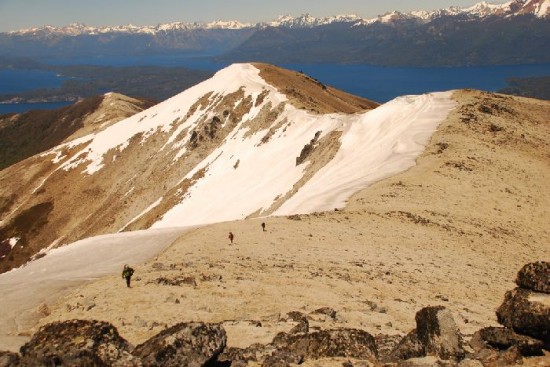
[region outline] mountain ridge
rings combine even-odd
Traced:
[[[0,171],[5,168],[33,155],[40,153],[64,142],[92,132],[121,120],[152,106],[156,102],[128,97],[117,93],[108,93],[104,95],[89,98],[78,101],[73,105],[56,110],[45,110],[31,111],[20,114],[14,114],[0,115]]]
[[[238,28],[232,21],[228,27],[203,25],[178,23],[141,28],[132,26],[125,32],[123,27],[105,28],[105,33],[100,33],[97,28],[78,25],[65,29],[67,35],[53,27],[18,33],[0,33],[0,48],[4,54],[15,57],[22,56],[47,60],[69,60],[91,58],[161,56],[183,57],[215,64],[256,61],[275,64],[312,63],[362,64],[393,66],[452,66],[542,64],[550,62],[550,56],[547,35],[550,31],[548,11],[550,0],[515,0],[499,5],[482,4],[466,9],[452,8],[434,11],[419,11],[408,13],[393,12],[373,19],[362,19],[356,15],[316,18],[307,14],[298,17],[284,16],[270,23]]]
[[[404,13],[397,11],[392,11],[373,18],[363,18],[354,14],[329,16],[318,18],[306,13],[298,16],[282,15],[273,21],[254,23],[243,23],[233,20],[218,20],[204,23],[198,22],[176,22],[160,24],[153,26],[135,26],[130,24],[125,26],[116,26],[94,27],[79,23],[73,23],[63,27],[45,26],[4,32],[12,35],[41,34],[61,34],[73,36],[87,34],[92,35],[109,33],[154,34],[168,31],[202,29],[237,29],[271,27],[285,27],[289,28],[302,27],[313,27],[335,23],[354,23],[354,25],[368,25],[376,22],[387,23],[397,19],[416,19],[424,21],[432,20],[437,17],[453,15],[465,15],[480,18],[492,16],[510,16],[530,14],[542,18],[550,16],[550,0],[514,0],[499,4],[492,4],[482,1],[472,6],[462,8],[454,6],[429,11],[419,10]]]
[[[20,265],[44,249],[93,235],[147,228],[160,221],[169,211],[183,202],[197,208],[187,212],[185,221],[176,217],[174,225],[199,223],[241,217],[268,210],[276,196],[283,197],[303,175],[307,160],[300,165],[295,164],[300,152],[315,136],[319,139],[311,146],[309,160],[330,148],[330,132],[341,124],[346,113],[336,114],[339,110],[357,113],[378,105],[358,97],[347,99],[348,95],[326,86],[301,73],[286,71],[275,72],[276,68],[261,64],[239,64],[223,69],[212,78],[138,114],[89,134],[79,134],[76,138],[0,171],[2,214],[0,234],[4,248],[12,248],[0,261],[2,271]],[[248,204],[233,197],[232,209],[215,211],[196,201],[194,192],[227,174],[232,175],[236,182],[241,176],[241,186],[258,195],[258,200]],[[279,181],[278,186],[264,192],[243,173],[262,165],[272,164],[273,157],[281,157],[281,162],[263,175]],[[286,82],[279,81],[279,86],[291,87],[291,99],[260,77],[260,69],[273,80],[282,77]],[[13,180],[17,177],[25,177],[24,186]],[[221,208],[230,206],[221,200]],[[221,164],[221,171],[211,168]]]
[[[134,346],[177,322],[196,321],[222,323],[227,332],[227,347],[247,348],[255,343],[269,344],[280,331],[288,331],[299,323],[292,315],[306,314],[310,332],[320,329],[353,328],[379,335],[399,335],[399,340],[415,327],[413,315],[421,308],[436,304],[445,306],[452,314],[465,342],[480,328],[498,325],[494,311],[502,301],[503,293],[512,288],[517,269],[525,263],[548,257],[548,199],[549,102],[471,90],[462,90],[452,93],[457,105],[433,135],[414,167],[377,183],[353,196],[344,209],[290,216],[258,218],[219,223],[189,230],[182,235],[167,249],[144,264],[132,261],[132,245],[141,245],[139,233],[125,233],[120,236],[135,237],[125,245],[126,253],[113,263],[108,249],[115,250],[116,236],[88,239],[92,264],[113,265],[112,274],[78,287],[60,299],[34,306],[26,313],[42,319],[39,324],[70,319],[109,320]],[[86,263],[85,254],[74,251],[73,256],[44,258],[28,267],[2,275],[2,280],[11,277],[17,289],[44,289],[44,280],[36,277],[34,271],[43,271],[48,280],[58,277],[54,261],[63,262],[69,273],[89,277],[90,264],[80,273],[78,264]],[[129,290],[120,278],[120,268],[129,261],[135,266],[136,275]],[[23,339],[32,331],[34,324],[19,323],[26,316],[18,313],[15,326]],[[303,364],[337,366],[350,362],[349,357]],[[95,260],[99,251],[93,251],[94,240],[104,243],[105,260]],[[532,366],[549,361],[547,354],[538,359],[524,358],[523,365]],[[56,255],[77,249],[82,243],[55,250]],[[19,284],[17,274],[27,274],[29,280]],[[236,235],[233,245],[226,239],[229,230]],[[432,358],[421,363],[441,364]],[[69,274],[64,284],[76,281]],[[146,231],[151,238],[156,232]]]

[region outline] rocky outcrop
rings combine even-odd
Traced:
[[[264,360],[270,356],[274,352],[274,347],[270,344],[266,345],[257,343],[255,343],[246,348],[238,348],[232,347],[226,348],[223,352],[218,358],[218,362],[223,365],[239,366],[243,365],[244,367],[249,362],[256,362]]]
[[[458,328],[450,311],[442,306],[425,307],[417,312],[415,319],[417,327],[403,338],[390,354],[389,359],[393,361],[397,361],[423,357],[431,355],[443,360],[452,360],[457,361],[464,358],[465,352],[462,345],[462,340]]]
[[[503,304],[498,308],[497,313],[498,321],[503,325],[510,328],[519,333],[524,335],[528,335],[546,342],[550,342],[550,307],[539,300],[535,292],[521,288],[517,288],[506,293]],[[550,296],[540,296],[550,300]]]
[[[223,351],[226,345],[226,334],[224,329],[218,324],[195,323],[179,323],[161,332],[144,343],[137,346],[132,354],[141,360],[144,366],[204,366],[209,362],[215,360],[219,354]]]
[[[20,350],[21,354],[20,366],[110,366],[114,365],[127,366],[139,366],[139,360],[130,354],[131,348],[130,344],[120,336],[116,328],[108,322],[83,320],[69,320],[71,321],[57,322],[43,326]]]
[[[546,262],[536,262],[538,263],[527,264],[519,271],[516,282],[519,287],[506,293],[505,298],[503,303],[496,312],[499,323],[511,329],[520,334],[530,336],[543,341],[548,349],[550,345],[550,292],[545,291],[550,287],[550,263]]]
[[[388,360],[391,361],[398,361],[422,357],[426,355],[424,346],[423,346],[418,337],[416,329],[414,329],[405,336],[401,340],[394,349],[390,352]]]
[[[464,351],[460,334],[458,328],[450,311],[442,306],[436,306],[434,307],[426,307],[419,311],[416,315],[417,332],[418,338],[428,355],[435,355],[442,359],[446,359],[461,360],[464,356]]]
[[[77,320],[49,324],[41,328],[26,345],[21,348],[21,355],[8,352],[0,352],[0,366],[224,366],[241,367],[250,366],[275,367],[302,364],[323,365],[324,360],[347,358],[344,366],[374,365],[388,367],[404,366],[451,367],[512,366],[524,363],[524,357],[542,356],[542,366],[548,360],[543,349],[548,349],[548,336],[550,317],[548,313],[548,294],[521,287],[507,293],[505,301],[497,312],[498,318],[506,327],[487,327],[476,332],[470,341],[473,352],[466,354],[459,331],[450,311],[441,305],[422,308],[415,316],[416,328],[403,337],[392,335],[379,335],[375,338],[366,331],[355,329],[310,330],[309,321],[315,322],[315,318],[336,320],[337,311],[329,307],[320,308],[308,314],[296,311],[290,312],[277,320],[288,322],[288,332],[281,332],[268,344],[253,344],[245,348],[226,347],[226,333],[221,324],[210,324],[197,322],[181,323],[166,329],[134,349],[130,344],[119,335],[115,327],[106,322]],[[535,263],[521,269],[518,279],[531,278],[517,283],[540,289],[546,283],[547,264]],[[261,326],[260,321],[253,321],[255,327]]]
[[[309,332],[309,323],[307,315],[301,312],[297,311],[294,311],[287,313],[283,320],[288,321],[293,321],[297,323],[290,331],[289,334],[305,333]]]
[[[542,341],[526,336],[517,334],[512,330],[508,328],[498,327],[487,327],[476,332],[471,339],[470,344],[474,351],[479,352],[484,349],[507,350],[512,347],[516,347],[522,356],[538,356],[543,354],[543,345]]]
[[[17,365],[19,362],[19,355],[15,353],[7,351],[0,351],[0,367],[7,367]]]
[[[519,271],[516,279],[516,283],[519,287],[537,292],[545,293],[550,295],[550,262],[545,262],[541,261],[538,262],[527,264]]]
[[[377,361],[378,355],[375,340],[372,335],[362,330],[354,329],[336,329],[334,330],[326,330],[305,334],[292,334],[280,333],[274,338],[273,343],[276,349],[272,356],[275,359],[285,360],[291,363],[298,363],[294,361],[315,360],[320,358],[335,357],[345,357],[373,361]]]

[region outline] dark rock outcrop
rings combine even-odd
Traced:
[[[296,325],[289,331],[290,334],[307,333],[309,332],[309,323],[307,319],[301,321]]]
[[[322,307],[312,312],[311,314],[318,315],[324,315],[328,316],[332,319],[336,319],[337,312],[332,308],[330,307]]]
[[[519,366],[518,365],[522,364],[522,356],[519,350],[515,345],[505,350],[499,350],[490,348],[486,348],[479,351],[473,354],[471,358],[475,358],[474,360],[481,362],[483,366],[492,367]]]
[[[404,336],[394,349],[390,352],[388,360],[391,361],[398,361],[422,357],[426,355],[425,348],[418,338],[416,328]]]
[[[139,360],[130,354],[131,347],[127,341],[120,336],[116,328],[108,322],[83,320],[72,320],[48,324],[40,328],[38,332],[34,334],[30,341],[21,347],[21,355],[20,366],[110,366],[115,364],[129,366],[140,366]]]
[[[221,363],[227,363],[232,366],[241,365],[239,364],[246,365],[249,361],[257,362],[263,360],[267,357],[273,352],[273,348],[270,344],[266,345],[256,343],[251,345],[246,348],[240,348],[230,347],[225,349],[218,357],[218,361]]]
[[[542,340],[546,346],[550,345],[550,308],[548,300],[550,296],[544,293],[533,292],[529,290],[521,288],[517,288],[506,293],[503,303],[496,312],[499,323],[507,327],[512,329],[519,334],[526,335]]]
[[[455,322],[450,311],[442,306],[434,306],[430,307],[426,307],[417,312],[415,317],[417,328],[406,335],[390,353],[388,359],[391,361],[402,361],[407,359],[424,357],[428,355],[432,355],[437,357],[442,360],[458,361],[464,359],[465,353],[462,344],[462,340]]]
[[[143,366],[203,366],[210,362],[214,361],[217,357],[224,349],[226,345],[226,334],[221,325],[192,322],[190,323],[179,323],[163,331],[135,348],[133,355],[141,359]]]
[[[464,358],[465,353],[462,345],[462,341],[456,324],[450,311],[442,306],[435,306],[421,309],[415,316],[417,327],[417,333],[418,339],[424,347],[426,354],[433,354],[442,359],[450,359],[459,360]]]
[[[486,327],[476,332],[471,339],[470,344],[475,351],[479,352],[484,349],[489,348],[499,350],[507,350],[512,347],[517,347],[522,356],[538,356],[543,355],[543,345],[542,341],[526,336],[517,334],[511,329],[499,327]]]
[[[539,261],[541,262],[538,262],[527,264],[517,273],[516,283],[519,287],[532,290],[532,291],[545,293],[550,295],[550,262]]]
[[[403,339],[403,337],[399,335],[393,335],[379,334],[375,336],[375,340],[378,354],[378,360],[381,362],[391,362],[390,354]]]
[[[312,360],[330,357],[345,357],[363,360],[376,361],[378,356],[374,337],[365,331],[356,329],[336,329],[334,330],[325,330],[307,334],[289,334],[281,333],[277,335],[273,341],[273,345],[278,349],[273,354],[273,356],[291,363],[295,363],[300,360]]]
[[[282,319],[286,321],[293,321],[298,323],[290,330],[289,334],[305,333],[309,332],[309,321],[307,317],[304,313],[297,311],[291,311],[285,315]]]
[[[18,354],[12,352],[6,351],[0,351],[0,367],[9,367],[18,365],[19,361],[20,358]]]

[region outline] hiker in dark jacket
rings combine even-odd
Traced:
[[[127,264],[125,264],[124,267],[122,274],[122,278],[126,280],[127,287],[130,287],[130,284],[131,278],[134,272],[134,269],[132,268]]]
[[[229,239],[231,244],[233,244],[234,236],[235,235],[231,232],[230,231],[228,237]]]

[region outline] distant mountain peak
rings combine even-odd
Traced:
[[[479,18],[490,16],[509,16],[531,14],[541,18],[550,16],[550,0],[513,0],[507,2],[494,4],[486,1],[482,1],[472,6],[465,8],[460,8],[455,6],[431,11],[427,10],[421,10],[404,13],[397,11],[391,11],[377,17],[368,19],[354,14],[329,16],[318,18],[307,13],[298,16],[282,15],[273,21],[261,23],[244,23],[233,20],[218,20],[206,23],[198,22],[176,22],[160,24],[153,26],[136,26],[132,25],[95,27],[79,23],[72,23],[66,26],[59,27],[51,26],[36,27],[8,32],[13,35],[33,35],[56,34],[71,36],[86,34],[96,35],[108,33],[155,34],[162,32],[202,29],[222,29],[233,30],[263,27],[308,28],[335,23],[352,23],[367,25],[378,22],[385,23],[406,19],[412,19],[428,21],[441,16],[449,16],[462,14]]]

